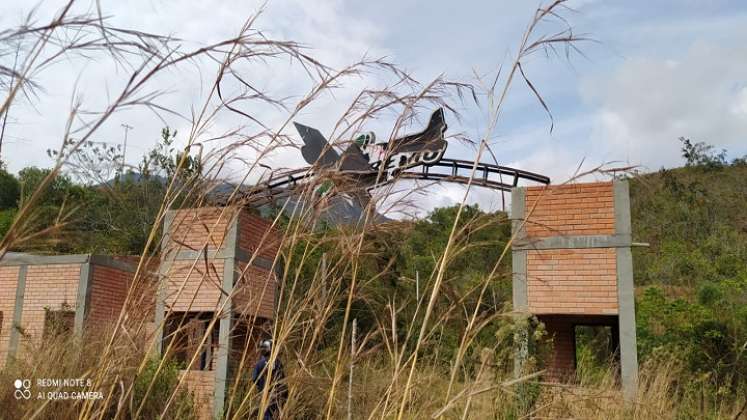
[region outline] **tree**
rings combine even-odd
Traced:
[[[70,194],[78,194],[82,192],[83,188],[74,184],[70,178],[64,175],[58,175],[48,186],[42,193],[42,198],[39,204],[44,205],[61,206]],[[20,196],[21,202],[27,199],[35,192],[42,181],[50,172],[50,169],[43,169],[36,167],[27,167],[19,171],[18,177],[20,184]]]
[[[199,196],[202,165],[199,158],[184,154],[173,146],[177,132],[165,127],[157,144],[144,155],[137,168],[132,167],[125,173],[121,173],[121,154],[117,147],[101,147],[96,144],[79,148],[70,158],[67,170],[75,175],[75,179],[85,185],[85,195],[71,204],[80,206],[69,229],[75,233],[70,242],[76,252],[91,252],[117,254],[139,254],[143,252],[172,179],[176,178],[176,190],[181,192],[173,201],[175,206],[179,206],[186,195],[192,194],[192,199]]]
[[[0,210],[5,210],[17,207],[18,201],[20,197],[20,184],[18,180],[4,168],[4,165],[0,161]]]
[[[172,131],[169,127],[164,127],[161,132],[161,136],[160,140],[153,149],[144,156],[139,168],[140,172],[144,177],[159,176],[164,177],[170,180],[177,175],[179,182],[190,182],[202,174],[202,162],[199,156],[191,156],[185,151],[178,151],[173,146],[177,133],[176,129]],[[180,165],[183,158],[185,163]]]
[[[719,153],[715,151],[713,146],[703,142],[693,143],[690,139],[680,136],[679,140],[682,144],[682,155],[686,162],[687,167],[697,166],[704,167],[708,169],[714,169],[721,168],[728,165],[726,158],[726,152],[723,148]]]

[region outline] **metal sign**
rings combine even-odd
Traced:
[[[298,123],[294,123],[304,142],[301,152],[309,167],[276,172],[269,178],[242,193],[241,198],[256,204],[269,203],[292,195],[319,175],[320,171],[331,170],[352,176],[349,182],[341,182],[342,190],[353,196],[364,208],[370,198],[369,191],[400,179],[457,183],[507,191],[519,185],[520,180],[549,185],[550,179],[543,175],[496,164],[444,158],[447,145],[444,135],[447,126],[445,122],[443,109],[438,109],[431,116],[429,123],[423,131],[395,139],[389,142],[377,143],[375,134],[370,132],[358,135],[340,155],[318,130]],[[315,191],[323,195],[332,191],[337,182],[327,178],[316,186]]]
[[[371,132],[359,135],[340,156],[318,130],[298,123],[294,123],[304,142],[301,152],[307,163],[323,168],[333,168],[343,172],[365,174],[372,174],[382,171],[387,180],[393,177],[403,170],[425,164],[433,164],[441,160],[445,152],[447,145],[444,135],[447,126],[445,122],[443,109],[439,108],[432,115],[428,125],[422,132],[395,139],[390,142],[380,143],[375,143],[375,134]]]

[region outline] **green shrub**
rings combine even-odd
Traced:
[[[143,405],[138,417],[153,419],[159,418],[167,402],[175,392],[177,393],[164,419],[189,419],[196,418],[194,403],[190,392],[177,387],[180,375],[180,366],[176,362],[167,360],[163,361],[156,358],[148,360],[145,369],[136,377],[134,382],[132,402],[133,411],[137,411],[139,406]],[[162,362],[162,366],[159,372],[158,367]]]

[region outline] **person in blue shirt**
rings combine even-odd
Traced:
[[[268,403],[263,419],[268,420],[279,418],[280,411],[287,397],[287,388],[284,382],[285,377],[282,365],[279,359],[276,357],[269,380]],[[272,350],[272,340],[263,340],[260,344],[260,357],[252,372],[252,380],[261,396],[267,384],[268,376],[267,367],[269,363]]]

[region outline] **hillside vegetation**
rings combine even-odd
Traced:
[[[495,418],[523,418],[527,416],[613,418],[736,418],[743,414],[747,387],[747,210],[747,162],[741,158],[728,163],[722,154],[714,154],[706,145],[683,140],[684,167],[630,177],[634,241],[650,244],[634,250],[639,360],[641,364],[641,395],[634,413],[623,414],[619,398],[603,399],[617,387],[603,337],[587,331],[579,342],[579,390],[569,391],[531,380],[507,392],[499,391],[512,376],[515,326],[511,311],[510,223],[505,213],[485,213],[476,206],[463,207],[441,278],[438,269],[460,208],[438,208],[421,220],[381,223],[361,232],[350,226],[320,226],[297,237],[284,252],[287,293],[280,301],[279,329],[286,331],[281,351],[290,371],[292,408],[311,417],[326,410],[314,389],[342,386],[327,377],[346,362],[336,351],[349,333],[349,319],[356,319],[360,341],[358,374],[353,394],[357,415],[396,409],[397,389],[407,377],[401,359],[416,347],[422,361],[413,376],[412,400],[406,412],[417,417],[432,415],[444,406],[446,417],[468,410]],[[33,238],[17,251],[141,253],[164,193],[164,179],[170,180],[168,153],[158,152],[156,176],[118,177],[110,184],[84,185],[63,176],[53,183],[34,221],[36,229],[63,220],[50,235]],[[16,177],[4,171],[0,177],[0,234],[23,195],[44,170],[29,167]],[[493,387],[465,400],[462,393],[487,383]],[[439,292],[434,296],[431,320],[426,320],[426,307],[437,281]],[[533,366],[541,369],[543,353],[539,347]],[[335,402],[333,412],[343,416],[344,404]],[[295,228],[292,220],[281,220],[289,232]],[[304,323],[316,327],[311,341]],[[303,357],[303,365],[295,366],[294,356]],[[543,339],[540,325],[535,339]],[[158,413],[158,402],[148,410]],[[362,234],[360,251],[354,248]]]
[[[720,391],[730,395],[747,382],[747,181],[747,163],[741,158],[728,165],[722,155],[711,155],[703,144],[693,146],[683,139],[686,166],[637,177],[631,183],[631,199],[634,240],[650,243],[649,248],[635,248],[634,265],[637,293],[638,351],[644,359],[662,351],[668,351],[679,356],[687,365],[697,381],[709,381]]]

